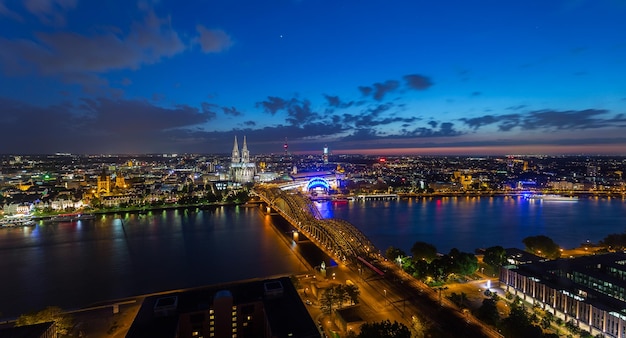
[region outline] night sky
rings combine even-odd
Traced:
[[[326,144],[333,153],[478,155],[507,154],[626,154],[626,0],[616,0],[432,1],[332,0],[174,1],[0,0],[0,154],[38,154],[65,152],[81,154],[164,153],[230,153],[234,138],[246,136],[251,154],[281,153],[286,138],[292,153],[320,153]]]

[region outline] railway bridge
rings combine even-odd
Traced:
[[[253,191],[267,207],[269,211],[275,211],[290,223],[296,229],[338,261],[347,264],[376,256],[380,253],[363,233],[347,221],[335,219],[323,219],[319,211],[308,197],[296,190],[283,190],[276,186],[256,186]]]

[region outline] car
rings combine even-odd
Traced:
[[[312,302],[310,300],[306,300],[305,303],[308,305],[312,305]]]

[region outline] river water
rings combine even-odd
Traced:
[[[36,227],[0,229],[0,318],[11,318],[28,311],[38,310],[48,305],[75,308],[101,301],[160,291],[283,274],[301,273],[308,269],[293,251],[307,250],[305,245],[294,243],[283,235],[289,231],[280,219],[264,215],[256,208],[225,206],[207,209],[155,211],[144,214],[137,213],[101,215],[96,220],[62,223],[39,223]],[[526,237],[543,234],[552,238],[563,247],[575,247],[587,240],[597,242],[610,233],[620,233],[626,231],[626,202],[620,199],[582,199],[574,203],[530,201],[512,197],[440,198],[317,204],[325,216],[348,220],[368,236],[381,251],[392,245],[408,252],[415,240],[433,243],[440,252],[448,252],[452,247],[471,252],[477,248],[499,245],[506,247],[523,247],[521,240]]]

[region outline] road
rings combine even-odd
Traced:
[[[381,257],[375,264],[382,270],[387,271],[382,277],[365,267],[340,265],[328,270],[328,274],[325,278],[318,274],[313,273],[301,280],[306,294],[303,298],[314,303],[308,306],[311,316],[321,324],[326,334],[330,335],[331,331],[341,331],[334,322],[320,312],[316,297],[310,291],[307,286],[313,283],[345,283],[349,280],[356,284],[361,292],[360,301],[364,322],[376,322],[388,319],[392,322],[396,321],[411,328],[413,323],[413,317],[418,318],[422,325],[437,333],[437,337],[458,337],[461,331],[464,337],[488,337],[499,338],[503,336],[474,318],[468,311],[464,311],[453,304],[443,295],[410,276],[392,263],[385,260]],[[472,283],[468,287],[475,288],[480,282]]]

